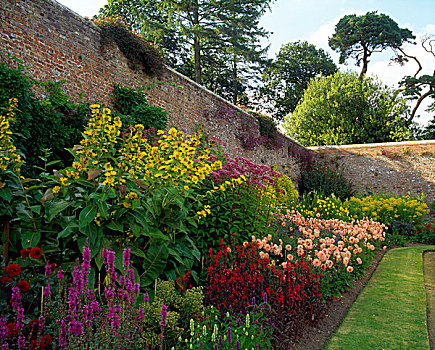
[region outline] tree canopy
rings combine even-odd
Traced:
[[[344,63],[349,57],[355,58],[358,66],[362,64],[361,77],[366,73],[369,61],[369,57],[375,52],[379,52],[389,48],[396,49],[401,47],[404,42],[411,42],[415,37],[409,29],[399,27],[395,21],[385,14],[379,14],[376,12],[369,12],[361,16],[351,15],[347,15],[340,19],[335,28],[335,32],[329,39],[329,46],[333,49],[340,53],[340,63]]]
[[[360,77],[355,73],[344,73],[338,72],[328,77],[318,77],[311,80],[301,100],[293,113],[286,117],[284,125],[286,134],[306,146],[357,144],[378,142],[399,141],[403,140],[406,136],[407,129],[410,124],[407,117],[408,110],[404,99],[399,97],[386,87],[373,78]]]
[[[169,65],[207,87],[236,102],[240,94],[244,89],[253,67],[264,60],[265,50],[260,47],[260,39],[269,34],[258,25],[260,19],[272,0],[141,0],[137,1],[125,0],[109,0],[108,4],[100,10],[100,16],[120,16],[134,28],[140,30],[142,35],[148,40],[152,41],[162,47],[168,57]]]
[[[327,52],[305,41],[303,42],[298,41],[288,43],[282,46],[274,61],[266,67],[263,73],[263,78],[264,86],[261,91],[270,104],[269,111],[277,121],[281,121],[287,115],[294,110],[309,82],[313,78],[321,74],[327,76],[336,72],[337,68]]]

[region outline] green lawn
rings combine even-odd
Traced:
[[[418,247],[394,249],[386,253],[369,282],[350,309],[342,324],[326,345],[325,350],[350,349],[429,349],[429,345],[426,324],[426,302],[422,264],[422,254],[424,250],[435,249],[435,245]]]

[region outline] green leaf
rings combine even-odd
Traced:
[[[71,202],[63,201],[65,200],[61,200],[59,201],[51,202],[51,204],[48,210],[48,221],[52,221],[55,216],[59,213],[67,208],[71,205]]]
[[[168,248],[169,255],[173,256],[180,264],[184,265],[185,263],[181,257],[176,251],[171,248]]]
[[[93,221],[96,215],[97,211],[94,205],[89,205],[86,207],[80,212],[79,217],[79,226],[82,227],[86,226],[87,225]]]
[[[123,233],[124,231],[123,224],[115,221],[113,220],[112,220],[105,225],[108,229],[115,231],[121,232]]]
[[[34,206],[30,206],[30,209],[35,213],[39,215],[40,215],[41,210],[41,206],[39,205],[32,205]]]
[[[5,200],[5,201],[9,203],[11,201],[12,197],[12,193],[9,187],[5,187],[1,189],[0,190],[0,197]]]
[[[35,231],[23,231],[21,234],[21,244],[23,248],[26,247],[37,247],[41,237],[41,232],[39,231],[33,232]]]
[[[169,252],[167,246],[159,242],[155,242],[150,246],[148,250],[145,258],[143,264],[144,273],[141,275],[140,282],[141,287],[145,287],[153,283],[160,275],[164,270],[166,266]]]
[[[68,236],[73,232],[71,228],[70,227],[66,227],[66,228],[62,230],[62,231],[58,233],[57,239],[64,238]]]
[[[108,218],[108,207],[106,201],[100,200],[98,201],[97,202],[98,212],[99,212],[101,217],[105,219]]]

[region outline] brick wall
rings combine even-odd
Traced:
[[[6,55],[12,55],[22,60],[28,66],[27,71],[37,80],[65,80],[63,87],[66,93],[76,100],[82,93],[84,101],[106,103],[110,104],[113,84],[118,83],[131,87],[139,87],[160,81],[173,84],[159,84],[149,91],[149,104],[167,109],[169,116],[169,124],[189,133],[194,131],[198,124],[204,125],[207,133],[215,137],[225,151],[233,156],[244,156],[260,164],[274,165],[281,169],[286,166],[294,177],[298,177],[299,167],[292,155],[292,151],[304,148],[283,135],[284,146],[276,151],[259,146],[253,151],[244,150],[238,137],[242,119],[250,118],[254,126],[255,133],[259,135],[258,121],[248,115],[242,110],[168,67],[159,77],[151,78],[143,73],[131,70],[126,59],[115,44],[101,48],[100,41],[100,30],[94,24],[53,0],[1,0],[0,5],[1,23],[0,39],[1,59],[5,59]],[[225,107],[236,113],[230,120],[204,116],[206,111]]]
[[[416,196],[424,194],[424,200],[428,203],[435,202],[435,140],[428,141],[420,141],[358,145],[335,146],[325,147],[309,147],[308,149],[315,153],[317,160],[342,171],[345,177],[352,181],[355,189],[359,194],[381,192],[397,195],[402,195],[410,193]]]

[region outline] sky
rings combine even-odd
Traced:
[[[273,58],[283,44],[300,40],[313,44],[329,53],[334,61],[338,66],[339,54],[330,50],[327,38],[333,34],[335,26],[344,15],[351,14],[362,15],[370,11],[378,11],[389,16],[398,23],[399,27],[410,29],[417,38],[416,45],[407,44],[403,46],[405,50],[419,59],[423,67],[422,74],[432,74],[435,69],[435,57],[424,51],[420,43],[424,35],[435,35],[435,0],[274,0],[269,11],[263,16],[260,25],[271,33],[265,44],[270,44],[269,56]],[[387,85],[396,88],[398,83],[404,75],[413,75],[416,71],[417,67],[416,63],[411,61],[402,67],[396,64],[390,64],[390,58],[394,56],[392,50],[387,50],[381,53],[374,53],[368,66],[368,74],[375,75]],[[82,16],[93,17],[106,4],[108,0],[56,0]],[[421,115],[416,121],[424,126],[434,115],[424,112],[427,103],[417,111]],[[350,58],[346,65],[339,65],[340,70],[351,70],[360,72],[360,68],[355,66]]]

